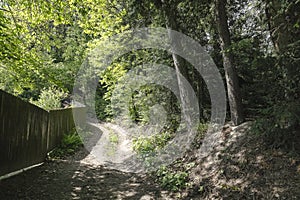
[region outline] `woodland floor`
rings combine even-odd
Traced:
[[[247,124],[236,128],[225,136],[220,133],[220,137],[218,141],[218,145],[207,155],[200,155],[197,149],[189,151],[183,158],[179,159],[183,163],[194,162],[196,165],[189,170],[190,187],[177,193],[173,193],[163,190],[157,182],[152,178],[145,174],[126,173],[106,168],[100,165],[95,165],[82,162],[88,153],[84,148],[74,155],[63,160],[55,160],[47,161],[42,165],[10,178],[0,181],[0,199],[6,200],[13,199],[39,199],[43,200],[76,199],[146,199],[253,199],[300,199],[300,158],[298,153],[294,151],[292,152],[279,149],[272,149],[259,137],[247,133]]]

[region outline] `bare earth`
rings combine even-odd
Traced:
[[[114,170],[107,169],[100,166],[86,165],[79,161],[87,155],[83,150],[74,156],[64,160],[48,161],[41,166],[25,172],[21,174],[8,179],[2,180],[0,183],[0,200],[21,199],[59,200],[62,199],[101,199],[105,200],[110,199],[165,199],[167,198],[156,183],[145,175],[141,174],[139,175],[130,173],[126,173]]]
[[[288,152],[281,150],[269,148],[260,138],[247,133],[248,125],[244,124],[235,128],[229,133],[223,136],[221,132],[214,136],[218,138],[212,151],[206,154],[195,148],[186,153],[185,157],[178,159],[183,163],[189,163],[194,162],[196,165],[189,170],[189,174],[190,186],[179,193],[173,193],[165,191],[148,175],[141,173],[133,173],[123,172],[107,168],[92,162],[91,158],[87,151],[83,149],[74,155],[63,160],[54,160],[45,162],[42,166],[33,169],[16,176],[0,181],[0,199],[6,200],[15,199],[39,199],[43,200],[76,199],[128,199],[132,200],[139,199],[143,200],[156,199],[187,199],[185,200],[205,199],[209,200],[214,199],[288,199],[300,199],[300,158],[297,152]],[[299,144],[298,140],[295,144]]]

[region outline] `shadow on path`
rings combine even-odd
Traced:
[[[64,199],[132,199],[168,199],[165,193],[161,191],[158,185],[150,178],[143,175],[128,173],[107,169],[100,166],[94,166],[86,164],[82,164],[80,160],[87,156],[88,152],[82,150],[72,157],[66,160],[48,161],[41,166],[25,172],[17,176],[0,181],[0,199],[8,200],[9,199],[51,199],[55,200]]]

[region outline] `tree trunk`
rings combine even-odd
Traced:
[[[280,14],[280,11],[282,6],[282,2],[278,0],[267,0],[266,3],[266,7],[265,11],[268,22],[269,30],[271,39],[275,48],[275,51],[280,54],[280,53],[284,51],[291,37],[290,33],[287,27],[286,17],[284,14]]]
[[[230,35],[227,19],[226,8],[226,0],[215,0],[216,12],[216,17],[217,27],[219,34],[220,44],[222,52],[224,71],[225,69],[225,76],[226,80],[228,97],[232,122],[236,125],[241,124],[244,120],[243,112],[242,103],[238,81],[237,75],[235,69],[233,65],[233,57],[232,52],[228,51],[231,44]]]
[[[188,71],[186,66],[185,65],[185,60],[178,55],[172,52],[172,56],[176,72],[179,91],[181,103],[181,105],[185,119],[187,123],[188,128],[191,128],[193,118],[192,120],[189,113],[189,112],[193,112],[190,108],[191,106],[189,101],[190,93],[192,91],[185,90],[184,87],[182,78],[184,77],[189,81]],[[166,25],[168,29],[174,30],[178,30],[179,28],[176,22],[176,5],[173,4],[167,1],[162,0],[161,2],[162,4],[162,8],[164,12],[166,19]],[[180,40],[178,42],[176,37],[175,39],[171,31],[169,31],[169,36],[173,47],[177,46],[179,46],[175,44],[180,44]],[[183,77],[180,76],[181,74]]]

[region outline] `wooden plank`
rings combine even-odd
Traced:
[[[0,90],[0,176],[33,165],[43,162],[48,152],[60,144],[63,134],[70,132],[75,126],[73,116],[73,112],[80,113],[85,117],[85,108],[74,108],[60,109],[48,111],[42,109],[34,105],[24,101],[12,95]]]

